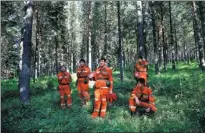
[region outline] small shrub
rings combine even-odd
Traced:
[[[50,91],[50,89],[54,89],[54,82],[50,80],[47,82],[47,87]]]

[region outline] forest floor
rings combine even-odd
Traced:
[[[135,81],[132,76],[131,69],[134,67],[125,67],[125,75],[124,82],[120,82],[119,77],[119,71],[113,72],[114,78],[114,92],[117,92],[118,100],[113,105],[108,107],[106,119],[99,118],[91,119],[92,103],[94,97],[92,88],[90,89],[91,97],[90,105],[83,107],[81,106],[81,102],[77,94],[77,90],[75,86],[75,81],[71,84],[73,102],[72,109],[61,110],[59,107],[59,94],[57,90],[57,82],[56,77],[41,77],[35,84],[31,81],[31,96],[30,105],[25,106],[20,103],[19,98],[18,83],[17,79],[5,80],[1,81],[1,131],[4,132],[80,132],[205,132],[205,74],[201,72],[196,62],[191,64],[177,63],[177,71],[172,71],[170,66],[168,64],[168,70],[166,74],[162,72],[159,76],[154,74],[154,66],[149,66],[149,83],[153,91],[153,93],[156,98],[156,104],[158,111],[157,113],[151,116],[140,115],[135,115],[131,117],[128,107],[128,100],[130,93],[135,85]]]

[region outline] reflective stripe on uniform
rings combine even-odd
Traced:
[[[67,97],[71,97],[71,95],[67,95]]]
[[[99,110],[95,109],[94,110],[95,112],[99,112]]]
[[[73,103],[69,104],[66,105],[70,106],[73,105],[71,104]]]
[[[130,104],[129,108],[134,108],[135,110],[136,106],[131,106]]]
[[[62,104],[61,102],[61,106],[64,106],[66,104]]]
[[[101,112],[106,112],[106,109],[102,109],[104,110],[101,110]]]
[[[98,101],[100,99],[96,98],[95,97],[95,101]]]
[[[109,88],[107,87],[99,87],[102,88]]]
[[[106,101],[106,98],[103,98],[100,100],[105,101]]]

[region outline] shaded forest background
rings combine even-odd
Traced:
[[[114,70],[119,68],[128,66],[133,67],[139,54],[143,55],[151,64],[155,64],[155,68],[156,74],[167,70],[167,64],[172,62],[172,68],[177,70],[177,61],[183,61],[188,64],[192,60],[198,60],[200,68],[204,70],[205,38],[205,15],[204,10],[205,2],[198,1],[196,2],[176,2],[178,1],[168,2],[159,1],[151,2],[125,2],[107,1],[101,2],[63,1],[59,2],[51,1],[35,1],[32,3],[33,9],[32,27],[31,68],[31,76],[34,80],[41,76],[56,74],[60,65],[65,64],[71,73],[75,72],[79,59],[84,58],[89,66],[95,71],[98,63],[98,59],[103,56],[107,58],[108,62],[108,66],[112,67]],[[21,68],[23,45],[23,35],[25,27],[25,12],[27,8],[24,2],[1,1],[2,14],[1,23],[2,28],[1,33],[1,66],[2,78],[8,78],[9,75],[17,77],[18,73]]]

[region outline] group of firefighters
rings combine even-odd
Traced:
[[[89,88],[89,81],[95,81],[94,90],[94,106],[92,114],[92,118],[95,118],[99,116],[103,118],[106,116],[107,103],[110,102],[117,100],[117,98],[116,93],[113,93],[113,80],[112,69],[109,68],[106,64],[106,60],[105,58],[101,58],[99,62],[99,67],[93,72],[91,72],[90,68],[85,64],[85,60],[81,59],[79,62],[79,66],[76,71],[77,75],[77,79],[76,84],[78,92],[78,94],[81,100],[83,105],[87,105],[90,99]],[[155,99],[152,95],[152,91],[147,85],[147,69],[148,61],[144,60],[140,55],[134,69],[134,76],[137,82],[136,86],[135,87],[131,93],[129,100],[129,107],[131,114],[132,115],[137,112],[138,112],[138,108],[144,108],[145,113],[153,113],[157,110],[154,104]],[[61,109],[65,109],[67,104],[67,108],[71,108],[72,102],[70,83],[72,82],[72,79],[70,73],[66,71],[66,68],[63,64],[60,69],[60,71],[57,76],[59,84],[58,89],[60,94],[61,102]],[[67,97],[67,103],[65,103],[64,95],[68,96]]]

